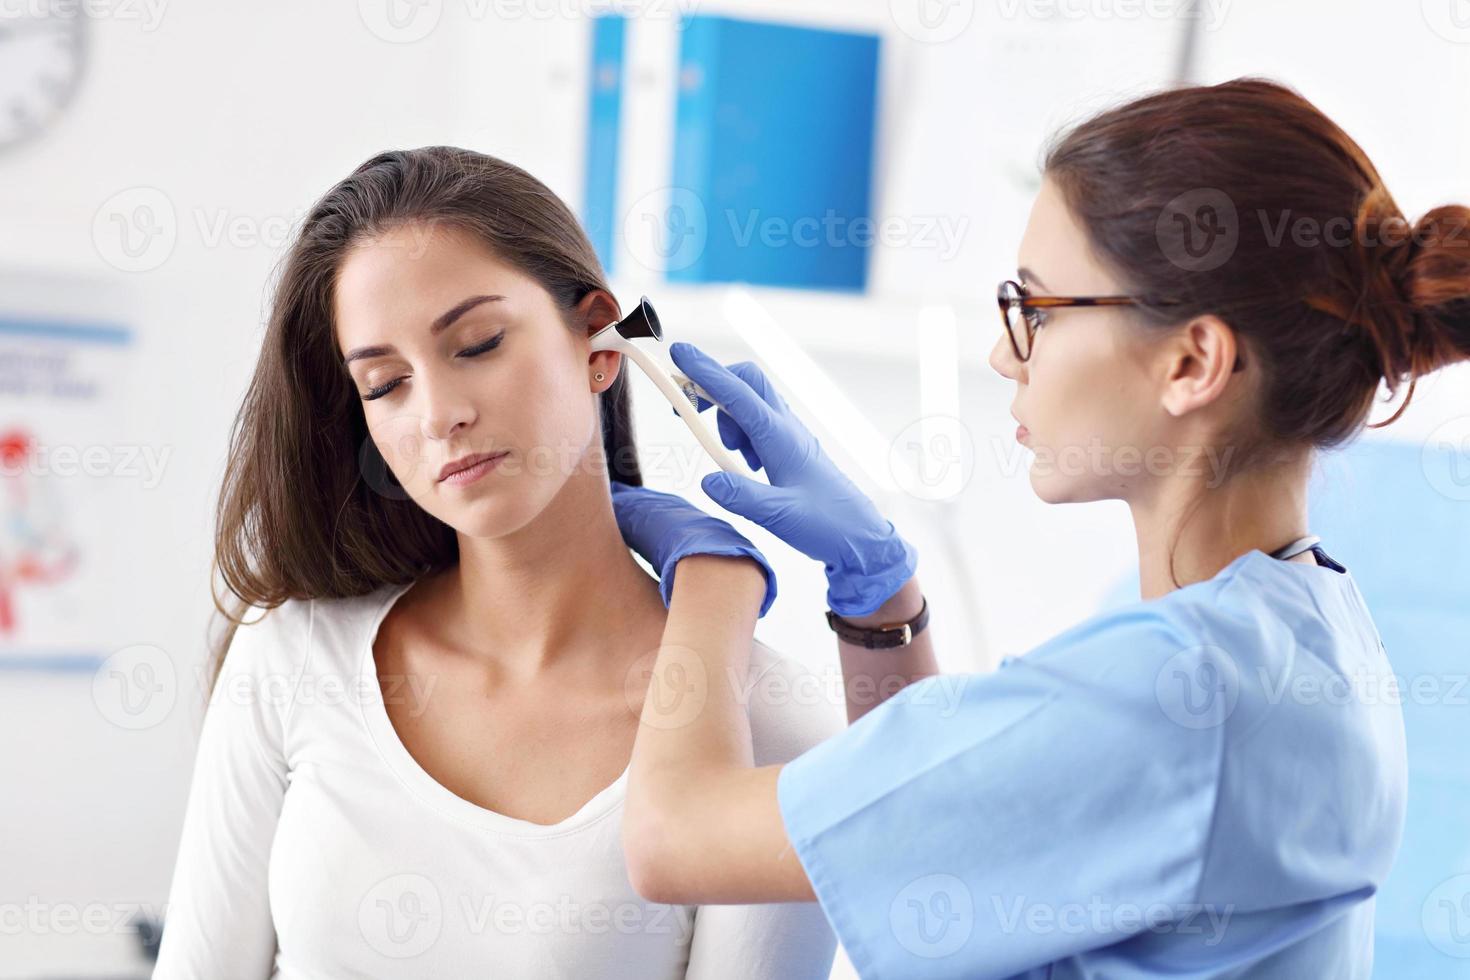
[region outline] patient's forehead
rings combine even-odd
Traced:
[[[333,319],[338,348],[344,351],[360,344],[376,343],[404,329],[428,331],[434,320],[473,296],[492,295],[503,298],[476,308],[475,315],[521,316],[549,301],[536,281],[497,255],[476,236],[454,227],[399,226],[349,248],[338,270],[333,295]]]

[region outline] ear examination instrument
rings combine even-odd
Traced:
[[[591,351],[616,351],[637,364],[669,402],[715,463],[725,471],[764,482],[763,477],[748,466],[740,454],[725,448],[711,424],[698,410],[698,399],[718,406],[718,402],[686,376],[679,372],[668,356],[659,319],[645,295],[634,310],[621,319],[610,324],[591,336]]]

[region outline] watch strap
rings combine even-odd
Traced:
[[[925,597],[920,610],[910,621],[883,625],[875,628],[859,627],[845,620],[830,609],[825,612],[829,626],[843,641],[870,649],[887,649],[907,646],[927,625],[930,615]]]

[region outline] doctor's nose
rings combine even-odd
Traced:
[[[1007,379],[1022,382],[1026,380],[1026,363],[1017,358],[1007,336],[1003,332],[997,338],[988,358],[990,366],[998,373]]]

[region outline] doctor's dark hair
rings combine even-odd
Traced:
[[[594,290],[610,291],[595,251],[573,213],[549,188],[521,168],[484,154],[447,145],[377,153],[325,193],[310,209],[281,263],[259,359],[231,433],[225,473],[217,505],[211,593],[227,623],[218,643],[211,643],[209,682],[211,692],[229,645],[249,606],[273,609],[287,600],[360,596],[388,584],[402,584],[450,566],[459,559],[455,531],[407,497],[390,473],[368,432],[359,395],[337,349],[333,317],[335,283],[345,255],[354,246],[405,225],[452,228],[475,237],[500,259],[538,282],[552,296],[569,330],[587,330],[573,315],[574,307]],[[604,453],[612,480],[642,486],[624,370],[612,386],[599,396]],[[231,614],[214,594],[213,568],[239,601]]]
[[[1166,90],[1111,108],[1057,135],[1046,149],[1042,167],[1088,235],[1093,251],[1118,279],[1122,292],[1142,298],[1141,325],[1165,330],[1211,313],[1232,328],[1247,364],[1256,361],[1259,386],[1251,415],[1231,435],[1226,477],[1304,447],[1328,449],[1346,442],[1363,428],[1384,381],[1391,399],[1408,382],[1402,406],[1374,429],[1396,420],[1410,401],[1418,378],[1470,356],[1470,209],[1455,203],[1436,207],[1410,224],[1361,147],[1298,92],[1266,79],[1242,78],[1218,84]]]
[[[1056,184],[1099,255],[1132,294],[1178,305],[1143,305],[1145,321],[1167,328],[1212,313],[1228,324],[1263,371],[1255,440],[1260,444],[1335,447],[1363,428],[1383,380],[1393,396],[1405,380],[1411,387],[1397,412],[1373,429],[1393,422],[1406,407],[1418,378],[1470,355],[1470,209],[1456,204],[1437,207],[1410,224],[1364,152],[1345,132],[1297,92],[1265,79],[1243,78],[1223,83],[1163,91],[1104,112],[1059,135],[1046,152],[1043,170]]]

